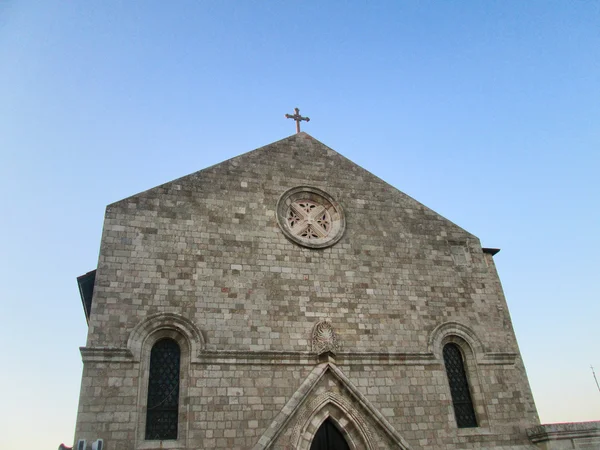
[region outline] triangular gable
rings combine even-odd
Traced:
[[[325,172],[341,168],[352,172],[358,177],[363,177],[373,183],[381,185],[380,189],[388,190],[397,194],[400,204],[389,206],[393,208],[403,204],[407,210],[416,210],[428,217],[434,217],[445,222],[447,226],[453,228],[461,234],[465,234],[465,238],[477,238],[467,231],[457,225],[357,164],[337,152],[305,132],[296,134],[224,161],[126,198],[109,205],[110,208],[133,201],[146,198],[152,199],[168,191],[178,191],[185,185],[191,183],[197,187],[203,184],[204,174],[217,173],[235,179],[234,173],[243,167],[248,168],[253,166],[257,168],[255,175],[258,179],[264,175],[263,166],[269,166],[278,175],[290,167],[279,167],[277,162],[279,155],[292,153],[295,159],[293,165],[303,167],[302,158],[309,154],[321,160],[322,168]]]
[[[265,450],[270,449],[277,439],[291,423],[292,419],[310,396],[318,384],[328,373],[342,385],[350,398],[357,403],[360,408],[387,436],[399,449],[410,450],[410,446],[394,428],[389,422],[376,408],[343,373],[333,362],[326,362],[316,366],[311,372],[258,440],[252,450]]]

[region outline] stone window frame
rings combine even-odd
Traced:
[[[147,406],[146,411],[145,440],[177,440],[179,424],[179,400],[180,386],[181,348],[177,341],[170,338],[161,338],[155,342],[150,351],[149,370],[149,378],[147,392],[147,405],[151,403],[150,401],[151,397],[155,397],[157,393],[160,395],[161,400],[154,404],[155,411],[159,419],[156,422],[160,423],[166,411],[171,411],[171,408],[176,411],[175,432],[175,437],[157,437],[161,433],[154,429],[155,437],[149,436],[154,420],[149,419],[150,408]],[[176,368],[176,375],[170,380],[172,389],[166,396],[158,384],[151,384],[151,380],[158,375],[160,378],[160,373],[166,368],[169,372]],[[177,357],[167,361],[161,360],[161,349],[166,347],[170,350],[166,351]],[[176,392],[175,404],[169,403],[172,407],[166,410],[161,408],[162,404],[166,403],[174,392]],[[169,433],[169,431],[162,429],[162,433]]]
[[[134,448],[138,450],[171,449],[186,448],[189,434],[189,419],[190,415],[188,403],[186,399],[190,388],[189,383],[191,375],[191,364],[198,359],[197,355],[204,347],[205,341],[201,332],[190,320],[178,314],[166,313],[159,313],[143,319],[132,331],[128,340],[128,347],[131,351],[138,368],[137,422],[136,427]],[[176,440],[145,440],[145,433],[148,390],[151,348],[161,339],[172,339],[180,346],[180,370],[178,432]]]
[[[143,345],[140,365],[138,405],[137,445],[136,449],[165,449],[185,447],[187,439],[189,425],[187,419],[189,415],[186,408],[184,400],[189,388],[188,382],[190,378],[190,346],[188,341],[182,333],[177,330],[169,329],[159,329],[148,336]],[[178,431],[176,440],[146,440],[146,424],[148,389],[149,380],[150,358],[151,349],[157,342],[164,339],[172,339],[180,346],[180,370],[179,399],[178,406],[179,410],[178,419]]]
[[[340,203],[335,200],[330,194],[316,187],[305,185],[300,185],[287,190],[279,197],[276,207],[276,217],[280,228],[286,238],[299,245],[311,249],[323,249],[335,245],[343,237],[346,227],[346,221],[344,211]],[[287,216],[288,210],[291,204],[299,200],[305,200],[316,203],[323,203],[329,214],[331,221],[331,231],[326,238],[315,240],[301,238],[290,231],[287,221]]]
[[[444,364],[446,371],[446,377],[450,391],[450,396],[455,414],[455,417],[457,428],[463,429],[474,428],[479,428],[478,416],[475,410],[475,407],[471,391],[473,390],[471,381],[468,374],[469,366],[466,360],[464,351],[458,343],[454,342],[447,342],[443,345],[442,349],[444,360]],[[448,367],[446,363],[446,349],[450,347],[456,347],[462,363],[462,373],[466,379],[466,383],[468,388],[470,408],[473,412],[474,420],[474,427],[472,424],[459,426],[457,416],[457,399],[452,394],[452,381],[448,373]]]
[[[372,444],[361,429],[362,427],[352,419],[352,414],[344,408],[343,404],[336,402],[334,398],[329,394],[326,401],[322,402],[311,415],[308,421],[303,426],[298,440],[293,447],[295,450],[309,450],[318,430],[327,419],[330,419],[343,436],[351,450],[371,450],[374,448]]]
[[[482,359],[484,354],[484,346],[473,330],[466,326],[457,322],[446,322],[436,327],[430,335],[429,344],[429,349],[436,357],[442,367],[446,397],[448,401],[448,422],[452,424],[452,428],[461,435],[482,434],[487,434],[490,430],[489,415],[487,409],[487,403],[484,393],[477,362]],[[478,426],[469,428],[458,428],[443,356],[443,347],[450,343],[456,344],[462,353],[464,365],[476,419]]]

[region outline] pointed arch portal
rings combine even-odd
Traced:
[[[326,419],[318,430],[311,445],[310,450],[350,450],[349,446],[341,433],[330,419]]]

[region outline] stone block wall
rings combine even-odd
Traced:
[[[491,253],[484,252],[478,239],[307,135],[302,133],[110,205],[106,212],[87,343],[82,352],[85,362],[76,437],[103,438],[107,449],[167,448],[254,448],[304,382],[320,361],[312,346],[316,323],[327,319],[337,337],[333,366],[341,373],[329,387],[356,408],[356,422],[349,421],[348,439],[358,432],[372,448],[532,448],[526,430],[539,422]],[[161,335],[175,338],[182,347],[179,440],[159,443],[143,439],[149,348]],[[285,192],[300,185],[325,192],[342,208],[346,227],[340,240],[332,246],[319,249],[298,245],[283,233],[278,218],[277,203]],[[441,350],[450,341],[462,347],[480,427],[457,430]],[[301,407],[328,390],[326,385],[315,386],[288,419],[290,425],[301,416]],[[291,439],[293,428],[287,428],[270,441],[273,448],[294,448]],[[342,414],[339,404],[330,414]],[[344,397],[349,388],[355,397]]]

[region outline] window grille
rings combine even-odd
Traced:
[[[443,351],[443,356],[450,388],[452,400],[458,427],[461,428],[478,427],[477,423],[464,364],[462,353],[457,345],[451,343],[444,346]]]
[[[162,339],[155,343],[151,351],[149,376],[146,427],[145,439],[150,440],[166,440],[177,439],[178,425],[179,382],[180,366],[180,347],[173,339]]]

